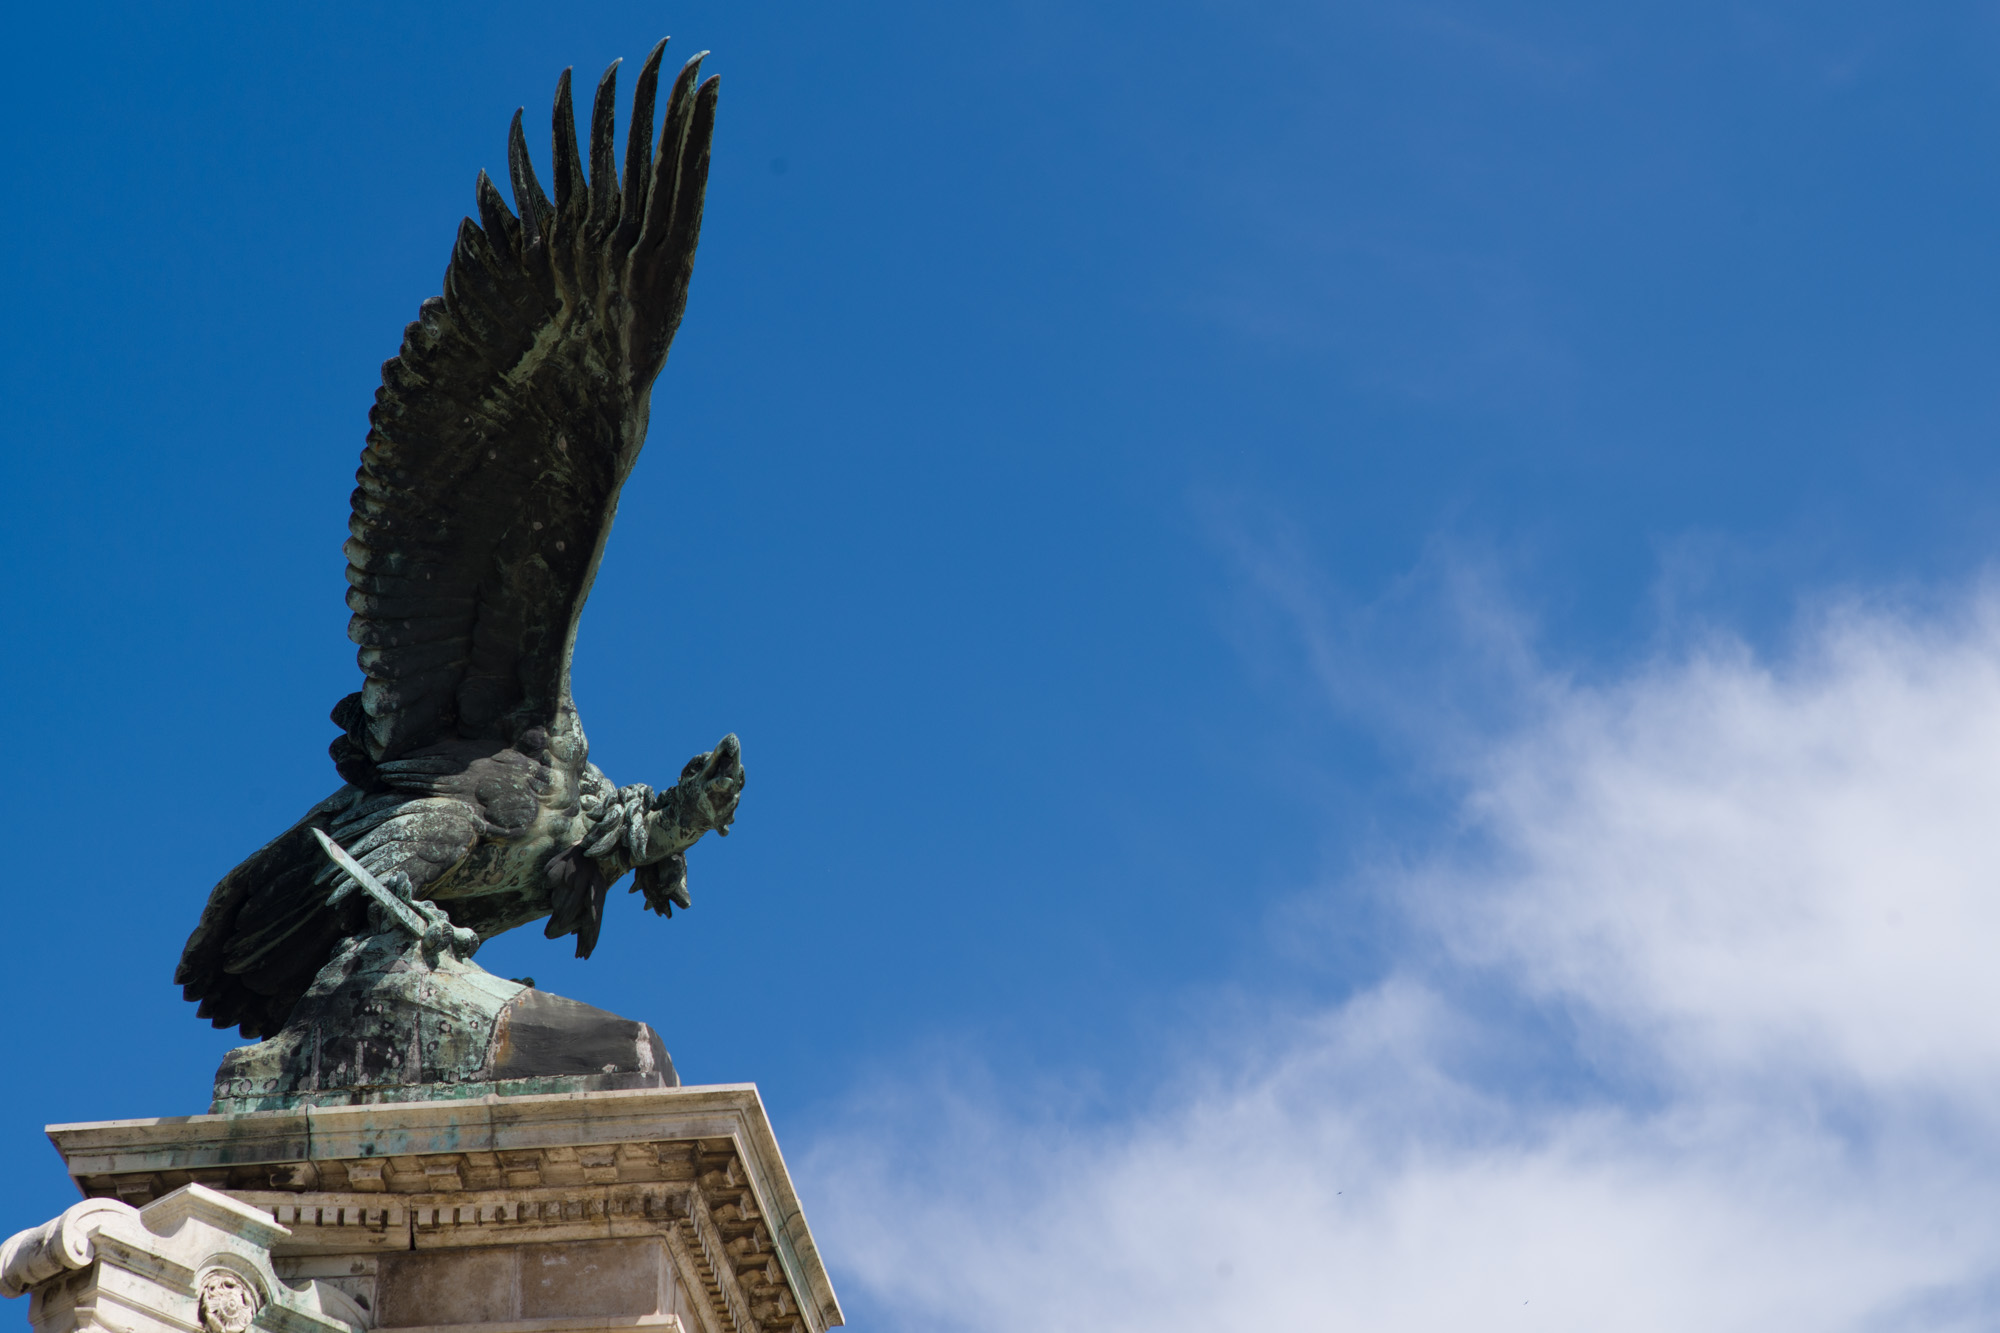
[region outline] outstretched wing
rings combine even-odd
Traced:
[[[695,84],[701,55],[689,62],[670,89],[657,155],[649,142],[663,43],[652,52],[637,82],[622,185],[614,158],[615,62],[599,83],[591,121],[588,180],[578,153],[567,70],[559,80],[553,120],[554,200],[547,198],[532,169],[517,112],[510,132],[509,165],[517,218],[482,171],[477,182],[478,223],[463,220],[440,297],[425,301],[396,358],[385,364],[352,501],[348,604],[365,688],[335,711],[348,734],[333,747],[344,776],[367,783],[372,765],[453,736],[510,740],[532,725],[548,725],[568,697],[568,666],[575,630],[613,519],[618,496],[645,438],[651,389],[683,311],[700,225],[719,80]]]

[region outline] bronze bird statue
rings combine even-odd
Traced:
[[[579,153],[567,70],[559,79],[553,113],[552,200],[535,177],[517,111],[507,144],[513,211],[483,171],[476,180],[477,221],[463,219],[438,297],[424,301],[395,358],[384,364],[351,504],[347,599],[363,685],[334,706],[333,762],[345,785],[217,883],[181,957],[175,979],[201,1016],[253,1039],[277,1033],[341,941],[367,929],[367,901],[313,835],[320,830],[399,896],[428,903],[473,942],[547,916],[546,935],[574,934],[580,958],[596,944],[608,888],[628,871],[653,911],[689,906],[684,852],[708,829],[727,834],[745,779],[735,736],[689,761],[674,787],[614,786],[592,763],[569,688],[575,632],[628,477],[647,434],[651,390],[682,317],[699,235],[719,80],[698,81],[698,54],[671,84],[656,152],[650,138],[664,40],[638,74],[621,182],[614,149],[615,61],[596,88],[586,158]]]

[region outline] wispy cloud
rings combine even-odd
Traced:
[[[1979,590],[1943,614],[1850,605],[1825,613],[1777,658],[1719,638],[1593,687],[1548,674],[1520,678],[1517,721],[1458,750],[1459,821],[1434,844],[1376,871],[1420,928],[1387,982],[1325,1012],[1259,1011],[1219,1032],[1151,1104],[1114,1121],[1074,1119],[1013,1089],[950,1080],[885,1088],[809,1155],[825,1247],[866,1302],[908,1329],[1757,1329],[1974,1329],[2000,1323],[2000,630],[2000,596]]]

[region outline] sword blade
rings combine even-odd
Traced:
[[[321,830],[314,828],[312,832],[328,856],[354,879],[358,885],[400,925],[413,936],[421,938],[427,929],[427,923],[415,909],[387,889],[356,860]]]

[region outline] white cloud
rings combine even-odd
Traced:
[[[2000,610],[1982,598],[1967,616],[1945,626],[1847,610],[1828,618],[1799,657],[1775,671],[1735,649],[1714,650],[1604,691],[1569,691],[1536,728],[1479,758],[1469,810],[1492,842],[1489,862],[1446,871],[1430,898],[1439,927],[1467,953],[1499,962],[1528,989],[1565,996],[1694,1077],[1823,1076],[1875,1093],[1918,1092],[1982,1101],[2000,1082],[2000,752]]]
[[[1597,689],[1543,677],[1523,683],[1530,721],[1469,751],[1462,833],[1411,868],[1383,869],[1428,942],[1382,986],[1326,1014],[1262,1015],[1192,1063],[1177,1092],[1124,1122],[1080,1128],[1018,1110],[1019,1098],[907,1087],[865,1108],[810,1155],[818,1225],[847,1285],[911,1329],[1178,1330],[1299,1329],[1941,1330],[2000,1327],[2000,600],[1981,593],[1948,619],[1852,608],[1829,616],[1782,662],[1717,643]],[[1571,1091],[1505,1077],[1482,1052],[1529,1039],[1494,1013],[1551,1013],[1574,1027]]]

